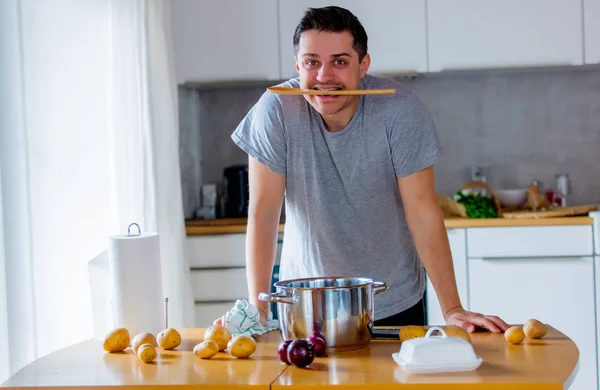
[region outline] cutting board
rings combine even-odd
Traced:
[[[523,219],[535,219],[539,218],[562,217],[585,215],[592,211],[598,210],[598,205],[591,205],[584,205],[564,207],[558,207],[550,210],[540,211],[523,210],[519,211],[506,211],[502,213],[502,218]]]

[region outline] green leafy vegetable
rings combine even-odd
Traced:
[[[486,196],[476,193],[465,193],[458,191],[454,197],[457,202],[464,205],[469,218],[496,218],[498,215],[494,202]]]

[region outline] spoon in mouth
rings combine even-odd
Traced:
[[[396,90],[394,89],[383,89],[361,90],[316,90],[296,88],[280,87],[270,87],[266,90],[272,93],[282,95],[368,95],[391,94],[395,94]]]

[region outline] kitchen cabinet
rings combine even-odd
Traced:
[[[487,314],[498,315],[510,324],[522,324],[530,318],[535,318],[558,328],[575,342],[580,352],[580,368],[571,389],[597,388],[596,317],[593,248],[593,228],[589,225],[577,226],[499,227],[491,228],[467,228],[467,267],[470,310]]]
[[[245,248],[246,234],[242,233],[234,234],[217,234],[188,236],[186,240],[186,251],[190,268],[190,275],[193,297],[195,304],[195,323],[197,327],[209,327],[215,319],[223,315],[232,308],[238,299],[248,299],[248,286],[246,277]],[[271,284],[278,280],[278,266],[283,244],[283,233],[278,233],[276,259]],[[272,311],[277,305],[272,304]]]
[[[522,324],[530,318],[534,318],[558,328],[575,342],[580,352],[580,368],[571,388],[575,390],[597,388],[597,370],[594,286],[594,268],[593,257],[497,258],[468,258],[468,277],[471,311],[497,315],[510,324]]]
[[[566,65],[583,65],[582,1],[564,0],[532,0],[528,1],[514,0],[427,0],[428,26],[429,70],[433,72],[457,69],[500,68]],[[592,20],[597,24],[598,17],[587,11],[587,20]],[[600,35],[596,27],[590,27],[596,31],[596,37]],[[594,4],[599,0],[587,0]]]
[[[207,328],[212,325],[214,321],[227,313],[235,304],[235,299],[234,301],[220,302],[216,302],[196,303],[194,309],[194,315],[195,327],[200,328]]]
[[[453,262],[456,281],[460,300],[464,308],[468,308],[469,304],[468,300],[467,275],[466,229],[448,229],[447,231]],[[426,290],[427,322],[428,325],[444,325],[445,323],[438,298],[431,282],[428,277]]]
[[[191,270],[192,289],[195,302],[206,302],[225,301],[234,302],[238,299],[248,299],[248,290],[246,276],[246,270],[244,266],[243,268],[217,268],[201,270]]]
[[[259,0],[255,1],[237,0],[207,1],[187,0],[171,1],[171,25],[176,77],[177,83],[238,80],[246,79],[270,80],[279,78],[279,49],[277,7],[277,0]]]
[[[186,240],[186,250],[189,261],[189,264],[192,269],[197,269],[218,267],[220,268],[245,266],[245,246],[246,234],[219,234],[215,235],[210,235],[188,236]]]
[[[247,299],[247,283],[245,273],[245,234],[221,234],[214,235],[188,236],[186,240],[186,251],[190,268],[190,275],[193,297],[195,304],[195,326],[200,327],[209,327],[215,319],[223,315],[232,308],[237,299]]]
[[[332,5],[336,5],[347,9],[354,13],[364,26],[368,36],[368,50],[372,59],[370,73],[388,74],[412,72],[423,72],[427,70],[426,37],[426,14],[425,0],[374,0],[367,2],[360,0],[339,0],[333,3],[322,0],[279,0],[281,74],[283,78],[297,77],[294,58],[293,39],[295,29],[308,7],[320,7]]]
[[[584,8],[584,24],[585,54],[585,64],[596,64],[600,63],[600,0],[583,0]]]
[[[588,225],[573,226],[534,226],[512,227],[467,228],[467,250],[469,258],[516,257],[558,257],[589,256],[593,255],[593,237],[592,226]]]

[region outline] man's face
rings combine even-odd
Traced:
[[[360,88],[360,79],[366,75],[370,61],[368,53],[359,64],[358,54],[353,47],[353,38],[351,32],[320,32],[314,29],[305,31],[301,34],[296,58],[296,68],[299,73],[300,84],[301,88],[326,90],[335,89],[346,89],[351,90]],[[307,101],[323,116],[332,116],[338,114],[342,115],[346,111],[355,107],[360,96],[318,95],[304,95]]]

